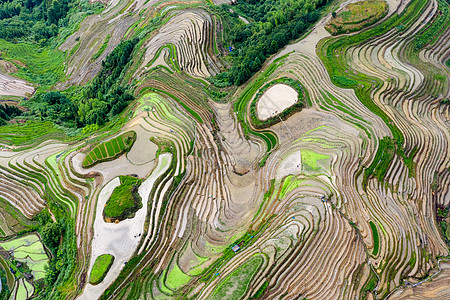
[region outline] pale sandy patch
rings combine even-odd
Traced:
[[[257,115],[260,120],[265,120],[273,116],[277,115],[287,108],[295,104],[298,98],[298,92],[291,87],[287,85],[283,84],[276,84],[268,89],[258,101],[257,106]]]
[[[289,154],[283,158],[277,169],[277,172],[276,179],[279,180],[286,176],[291,175],[299,175],[301,172],[301,155],[300,150],[299,150]]]

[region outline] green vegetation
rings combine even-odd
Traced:
[[[107,48],[109,40],[110,40],[110,35],[108,34],[105,39],[103,43],[99,49],[95,55],[94,53],[93,59],[95,60],[102,55],[106,48]]]
[[[117,289],[119,283],[123,282],[126,279],[128,279],[128,275],[134,270],[145,254],[143,252],[142,254],[134,256],[133,256],[123,268],[120,273],[116,279],[105,291],[99,298],[99,300],[104,300],[108,299],[108,296],[116,289]]]
[[[39,296],[43,299],[48,299],[53,298],[57,299],[66,298],[64,295],[68,292],[66,285],[72,288],[73,284],[73,280],[70,276],[76,264],[76,238],[74,226],[74,222],[67,218],[67,212],[60,204],[55,202],[49,198],[47,199],[54,215],[56,217],[58,229],[53,228],[43,231],[44,228],[55,227],[47,224],[54,223],[50,217],[49,213],[45,210],[35,217],[39,223],[38,230],[41,235],[47,235],[42,241],[52,252],[53,254],[45,271],[44,288],[39,292]],[[59,199],[55,197],[54,199]]]
[[[51,91],[46,93],[40,94],[39,93],[29,101],[26,105],[28,107],[42,118],[47,118],[54,121],[56,123],[61,123],[72,124],[72,126],[76,126],[77,110],[77,109],[73,102],[69,100],[67,96],[63,94],[58,91]]]
[[[88,168],[93,166],[99,163],[116,159],[118,157],[124,153],[128,152],[132,147],[136,139],[136,133],[133,131],[128,131],[108,141],[102,143],[93,148],[86,156],[82,163],[83,168]]]
[[[354,32],[373,24],[385,16],[388,11],[388,5],[386,1],[382,0],[366,0],[348,4],[344,9],[333,15],[333,16],[324,28],[333,35]]]
[[[423,0],[412,2],[408,5],[401,15],[394,15],[382,24],[357,34],[338,38],[331,38],[320,41],[317,47],[319,56],[322,60],[328,71],[333,82],[340,87],[354,89],[357,96],[363,104],[382,119],[390,129],[393,134],[394,138],[400,146],[403,144],[404,139],[401,132],[383,110],[378,107],[371,99],[370,94],[374,87],[380,87],[382,83],[379,79],[371,77],[360,73],[356,74],[344,71],[351,69],[345,60],[345,56],[335,54],[339,53],[343,53],[351,46],[361,43],[374,36],[378,36],[399,25],[412,22],[420,13],[426,2]],[[346,79],[344,80],[337,80],[340,78]]]
[[[71,57],[74,53],[75,55],[75,53],[79,48],[81,44],[80,42],[79,42],[75,44],[69,52],[69,57]]]
[[[23,113],[22,112],[19,108],[5,104],[6,105],[0,105],[0,126],[8,124],[6,122],[12,119],[17,116],[19,116]]]
[[[372,176],[376,178],[381,182],[386,174],[389,166],[396,152],[396,146],[395,141],[387,137],[385,137],[379,141],[379,146],[376,154],[374,159],[369,167],[364,171],[364,175],[363,182],[364,188],[366,188],[368,179]]]
[[[302,165],[306,164],[308,166],[312,169],[314,170],[318,170],[319,169],[318,162],[320,160],[325,160],[331,158],[327,155],[322,154],[309,150],[305,149],[301,149],[301,157]]]
[[[130,101],[134,99],[128,88],[120,84],[122,80],[128,63],[130,61],[133,50],[138,40],[122,41],[106,58],[102,63],[102,69],[94,79],[88,85],[83,88],[79,87],[70,88],[62,93],[52,91],[45,93],[37,92],[27,104],[31,110],[42,118],[46,118],[58,123],[63,123],[63,125],[73,127],[80,127],[93,124],[102,125],[124,110]]]
[[[371,292],[376,288],[378,283],[378,279],[376,274],[372,269],[370,272],[370,276],[364,286],[363,291],[366,292]]]
[[[73,1],[67,0],[57,1],[27,0],[28,1],[14,0],[9,1],[3,1],[0,5],[0,38],[9,39],[26,38],[38,41],[45,40],[57,34],[59,21],[65,18],[69,10],[69,6]]]
[[[183,272],[181,270],[176,262],[174,262],[173,265],[172,269],[167,275],[165,281],[165,285],[169,288],[173,290],[177,290],[179,288],[183,286],[190,281],[191,277]]]
[[[73,32],[78,28],[78,24],[87,16],[102,8],[103,4],[97,3],[90,4],[88,0],[72,0],[54,1],[32,0],[12,0],[0,2],[0,51],[2,59],[12,62],[19,69],[15,75],[28,81],[44,86],[51,86],[65,78],[64,65],[65,54],[56,48],[61,43]]]
[[[8,268],[2,265],[4,264],[1,264],[0,267],[0,283],[2,287],[2,289],[0,292],[0,299],[8,299],[8,296],[10,292],[10,287],[12,287],[8,284],[10,279],[11,280],[14,281],[14,277],[12,275],[7,269]],[[3,260],[0,256],[0,262]]]
[[[84,125],[95,124],[102,125],[112,117],[120,113],[134,97],[129,91],[127,87],[121,85],[122,80],[127,66],[131,59],[131,56],[138,39],[134,39],[121,42],[106,58],[102,63],[102,69],[89,85],[85,86],[81,93],[81,98],[77,98],[78,114],[80,123]]]
[[[142,90],[141,93],[146,92],[152,91],[155,92],[167,95],[178,103],[192,115],[198,122],[203,123],[203,121],[198,113],[196,112],[182,101],[175,96],[167,92],[160,89],[153,88],[149,87]]]
[[[52,122],[48,121],[40,122],[30,120],[23,124],[9,124],[4,126],[0,126],[0,142],[5,144],[17,146],[30,144],[45,140],[52,139],[62,139],[67,137],[65,133],[55,126]]]
[[[27,235],[5,241],[0,243],[0,247],[8,251],[13,251],[14,255],[8,262],[9,264],[9,268],[13,269],[16,277],[21,277],[22,274],[34,272],[34,278],[36,281],[45,277],[45,270],[48,264],[49,259],[38,236],[35,234],[29,234]]]
[[[90,274],[89,282],[94,285],[96,285],[103,281],[104,278],[108,272],[114,261],[114,256],[109,254],[101,254],[103,255],[98,256],[95,261]]]
[[[116,187],[113,192],[109,199],[108,199],[104,208],[103,215],[106,221],[113,222],[117,221],[121,221],[125,219],[134,217],[135,212],[142,208],[142,200],[138,192],[138,188],[143,180],[130,176],[120,176],[120,186]]]
[[[377,228],[375,224],[371,221],[369,223],[371,228],[373,237],[374,245],[372,253],[372,255],[376,256],[378,254],[379,248],[379,236]]]
[[[443,208],[444,207],[439,207],[437,208],[436,217],[437,222],[440,226],[440,227],[444,241],[450,246],[450,205]]]
[[[425,46],[429,44],[433,44],[437,39],[450,24],[450,14],[449,5],[443,1],[439,0],[438,3],[439,11],[436,15],[436,17],[433,21],[430,26],[426,27],[417,35],[415,37],[413,41],[414,46],[414,50],[419,51]]]
[[[248,298],[252,300],[253,299],[260,299],[263,295],[265,292],[267,288],[269,283],[267,282],[269,281],[265,281],[263,284],[252,297]]]
[[[217,287],[213,293],[210,299],[220,299],[237,300],[242,298],[246,292],[249,285],[255,274],[259,269],[263,262],[263,258],[260,256],[255,256],[249,260],[242,265],[225,278]]]
[[[229,246],[224,249],[220,258],[215,261],[215,262],[202,272],[200,281],[203,282],[208,281],[215,274],[220,270],[221,266],[225,265],[228,261],[237,254],[232,250],[232,246],[239,244],[241,244],[240,248],[242,252],[246,248],[250,246],[256,241],[258,237],[267,227],[270,222],[274,216],[271,216],[262,222],[256,230],[251,229],[249,230],[239,238],[233,241]],[[217,251],[223,251],[220,249],[214,249]]]
[[[283,77],[272,81],[262,87],[256,95],[250,105],[250,114],[252,123],[256,128],[261,129],[269,127],[278,123],[280,119],[285,120],[290,116],[296,112],[301,111],[305,104],[305,100],[303,100],[309,96],[306,90],[304,90],[300,82],[296,80],[289,78]],[[291,87],[298,92],[298,98],[296,103],[290,107],[285,109],[280,113],[265,120],[260,120],[257,115],[257,103],[267,90],[275,84],[285,84]]]
[[[1,57],[5,60],[13,62],[18,68],[17,76],[31,82],[46,86],[51,86],[65,78],[64,69],[64,64],[65,54],[57,49],[53,49],[48,46],[41,46],[31,43],[22,43],[16,44],[0,39],[0,49]]]
[[[285,178],[284,179],[281,186],[281,189],[278,195],[278,199],[284,199],[287,194],[293,190],[304,184],[304,180],[301,180],[297,178],[297,177],[293,175],[290,175]]]
[[[233,67],[228,72],[219,74],[215,79],[215,82],[240,85],[245,82],[260,69],[262,65],[268,56],[275,53],[286,45],[292,40],[299,38],[308,28],[312,24],[316,22],[319,18],[319,14],[318,10],[328,2],[327,0],[317,0],[309,2],[282,0],[268,0],[264,1],[252,0],[243,0],[232,6],[228,5],[222,5],[217,9],[219,14],[225,18],[227,24],[230,24],[230,31],[228,43],[235,48],[231,53]],[[239,15],[243,16],[250,24],[246,24],[239,19]],[[230,9],[236,11],[236,13],[230,12]]]
[[[33,0],[10,0],[0,2],[0,38],[16,41],[15,40],[43,43],[60,33],[66,27],[70,28],[73,23],[72,16],[81,14],[85,16],[93,13],[92,9],[98,9],[101,5],[96,3],[90,6],[89,1],[83,0],[69,0],[55,1]]]
[[[234,104],[234,110],[237,114],[237,118],[240,122],[242,126],[246,139],[250,133],[257,136],[261,138],[266,142],[267,146],[267,153],[270,153],[275,147],[278,141],[278,139],[276,135],[269,131],[257,131],[252,130],[248,123],[247,118],[247,106],[249,102],[252,98],[255,93],[267,82],[267,80],[277,67],[282,64],[286,56],[284,56],[277,59],[268,67],[254,80],[248,85],[241,94],[238,99]],[[263,166],[268,156],[267,154],[260,163],[261,168]]]
[[[414,252],[412,252],[411,257],[408,263],[411,268],[412,269],[413,269],[416,263],[416,253]]]

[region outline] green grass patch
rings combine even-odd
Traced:
[[[225,278],[217,287],[213,293],[210,299],[213,300],[220,300],[224,299],[231,300],[238,300],[242,298],[245,294],[249,285],[255,274],[260,268],[263,262],[263,258],[260,256],[255,256],[246,262]]]
[[[64,71],[64,64],[65,54],[57,49],[52,49],[48,47],[41,47],[37,44],[25,43],[20,43],[16,44],[0,39],[0,52],[3,59],[13,62],[18,68],[17,76],[31,82],[46,86],[50,86],[60,81],[64,80],[65,76]]]
[[[109,254],[103,254],[99,256],[98,256],[95,261],[91,271],[90,276],[89,282],[94,285],[96,285],[100,283],[105,277],[108,272],[114,261],[114,256]]]
[[[324,160],[329,159],[328,155],[321,154],[310,150],[302,149],[301,152],[301,159],[302,165],[305,164],[307,165],[314,170],[316,170],[320,169],[318,162],[320,160]]]
[[[58,128],[50,121],[32,121],[30,120],[23,124],[9,124],[4,126],[0,126],[0,142],[8,145],[19,146],[35,144],[39,143],[45,140],[53,139],[62,140],[68,137],[63,131]]]
[[[166,278],[165,283],[167,287],[173,290],[176,290],[183,286],[190,281],[191,277],[183,272],[182,271],[179,267],[177,263],[174,261],[172,270],[168,273]]]
[[[95,147],[97,148],[94,148],[93,152],[95,155],[97,159],[101,159],[102,157],[102,156],[101,152],[100,147]]]
[[[336,16],[331,18],[324,28],[333,35],[354,32],[373,24],[385,16],[388,11],[388,5],[386,1],[382,0],[366,0],[349,4],[336,14]]]
[[[105,146],[106,143],[104,143],[100,145],[99,145],[98,149],[99,147],[101,154],[102,157],[108,157],[108,156]]]
[[[411,268],[412,269],[413,269],[416,263],[416,253],[414,252],[412,252],[412,255],[408,263]]]
[[[135,212],[142,208],[142,200],[138,192],[138,188],[143,180],[130,176],[120,176],[120,186],[116,187],[113,192],[109,199],[108,199],[104,208],[103,215],[106,221],[112,222],[124,220],[125,219],[134,217]]]
[[[121,152],[120,151],[120,149],[117,139],[113,139],[112,141],[111,139],[111,144],[113,147],[115,153]]]
[[[116,158],[130,150],[136,139],[136,133],[133,131],[128,131],[119,136],[95,146],[86,156],[82,163],[83,168],[88,168],[94,166],[95,164],[116,159]]]
[[[119,149],[124,149],[126,147],[125,144],[124,140],[122,139],[117,139],[116,142],[118,143]]]
[[[376,256],[378,254],[379,248],[379,236],[377,228],[375,224],[371,221],[369,222],[372,232],[374,244],[374,247],[372,253],[372,255]]]
[[[267,281],[266,280],[263,284],[252,297],[248,298],[251,300],[256,299],[260,299],[262,297],[266,290],[268,286],[269,282]]]
[[[288,193],[302,185],[305,181],[306,180],[299,180],[296,176],[292,175],[288,175],[283,181],[281,188],[281,190],[278,196],[279,199],[284,199],[285,197]]]

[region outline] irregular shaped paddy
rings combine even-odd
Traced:
[[[268,89],[257,103],[257,109],[258,119],[265,120],[275,115],[277,115],[294,104],[295,104],[298,98],[298,93],[291,87],[287,85],[283,84],[276,84]]]

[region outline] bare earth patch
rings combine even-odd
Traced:
[[[295,104],[298,98],[298,93],[291,87],[287,85],[283,84],[276,84],[268,89],[257,103],[257,112],[259,120],[265,120],[284,111],[287,108]]]

